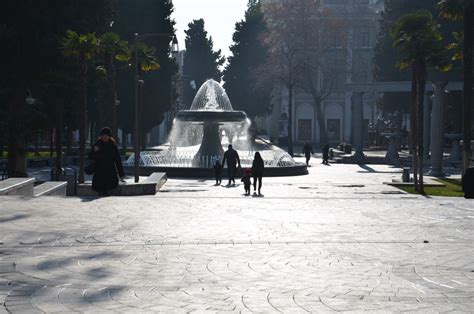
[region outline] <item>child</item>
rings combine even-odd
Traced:
[[[241,180],[244,183],[245,195],[250,195],[251,177],[251,169],[245,169],[244,174]]]
[[[221,165],[219,160],[218,159],[215,163],[214,167],[215,173],[216,185],[220,185],[222,180],[222,165]]]

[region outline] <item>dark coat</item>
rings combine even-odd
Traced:
[[[227,160],[227,168],[236,167],[237,162],[240,166],[240,159],[238,154],[237,151],[231,148],[232,149],[227,150],[224,154],[222,165],[223,167],[225,164]]]
[[[92,186],[93,190],[100,193],[115,189],[118,185],[118,177],[124,177],[124,172],[118,148],[116,144],[112,141],[104,142],[100,140],[93,145],[99,147],[99,150],[95,152],[93,147],[88,157],[95,162],[95,171],[93,177]]]
[[[244,175],[241,180],[241,182],[243,182],[245,187],[250,187],[251,183],[250,179],[250,175]]]
[[[464,193],[464,197],[468,199],[474,199],[474,167],[472,167],[467,169],[462,179],[462,186]]]
[[[323,148],[323,159],[327,160],[328,158],[329,160],[329,145],[326,144]]]
[[[252,164],[252,175],[255,177],[263,177],[264,167],[264,163],[262,159],[254,159],[253,163]]]
[[[309,156],[309,155],[313,154],[313,149],[311,145],[309,144],[305,144],[303,148],[303,154],[304,152],[305,156]]]

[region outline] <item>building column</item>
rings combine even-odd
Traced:
[[[424,99],[424,110],[423,114],[424,120],[423,144],[424,150],[424,157],[427,161],[428,160],[430,156],[430,141],[431,123],[432,99],[432,95],[430,95],[430,92],[425,92]]]
[[[356,161],[364,159],[363,148],[363,140],[364,142],[363,133],[363,124],[364,120],[363,111],[363,96],[364,92],[354,92],[352,96],[353,112],[353,117],[354,125],[353,130],[354,134],[353,139],[354,139],[355,153],[354,158]]]
[[[444,135],[444,109],[446,98],[446,93],[445,88],[447,84],[446,80],[441,82],[433,82],[432,85],[434,90],[434,94],[432,107],[431,120],[430,145],[431,151],[431,166],[428,174],[432,176],[444,176],[443,169],[443,157]]]

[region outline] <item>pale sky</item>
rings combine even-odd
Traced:
[[[214,50],[221,49],[224,56],[228,57],[230,53],[229,47],[232,43],[232,38],[235,28],[235,23],[243,19],[246,11],[248,0],[172,0],[175,9],[173,16],[176,22],[177,35],[179,43],[180,50],[185,49],[185,35],[184,30],[188,29],[187,25],[194,19],[204,18],[205,23],[205,28],[214,41]]]

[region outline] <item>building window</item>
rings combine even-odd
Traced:
[[[327,119],[327,124],[328,140],[336,142],[336,141],[340,141],[340,128],[341,122],[340,124],[340,119]]]
[[[311,138],[312,124],[312,120],[310,119],[299,119],[298,122],[298,140],[301,141],[311,141],[312,137]]]
[[[360,46],[363,47],[369,47],[370,45],[370,34],[369,30],[365,29],[363,29],[360,34]]]

